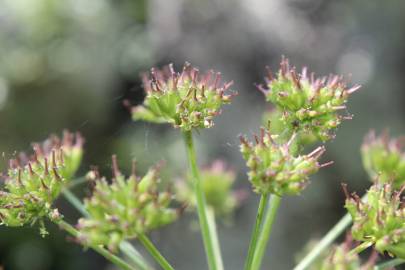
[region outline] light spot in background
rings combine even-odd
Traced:
[[[96,17],[98,13],[100,13],[105,7],[106,9],[106,3],[105,1],[93,0],[88,0],[84,1],[80,0],[70,0],[70,4],[72,7],[73,12],[80,16],[89,17]]]
[[[2,110],[5,106],[7,102],[9,91],[8,85],[4,79],[0,77],[0,110]]]
[[[281,43],[285,49],[286,46],[290,49],[302,49],[303,44],[310,44],[315,36],[313,27],[303,15],[288,5],[288,2],[281,0],[270,1],[262,0],[252,0],[250,1],[240,1],[244,11],[245,9],[249,15],[247,18],[253,29],[262,35],[271,43]]]
[[[68,41],[61,43],[55,43],[55,45],[50,52],[51,55],[48,60],[51,67],[56,70],[62,73],[72,73],[79,72],[85,68],[86,64],[86,57],[75,43],[70,41]]]
[[[7,69],[8,75],[16,82],[21,84],[25,84],[30,83],[36,80],[42,75],[44,71],[44,67],[41,56],[40,54],[33,51],[34,50],[20,49],[14,49],[16,50],[11,50],[8,54],[4,56],[4,65]]]
[[[30,0],[4,0],[3,4],[10,10],[19,17],[28,18],[35,16],[35,14],[37,14],[40,9],[41,5],[38,4],[38,1]]]
[[[366,84],[373,74],[374,70],[374,60],[372,55],[367,51],[363,49],[354,49],[343,54],[340,58],[337,63],[337,70],[338,74],[342,74],[344,75],[351,74],[352,80],[360,84]]]
[[[134,74],[134,71],[140,68],[144,69],[150,65],[152,65],[153,58],[152,47],[149,37],[146,33],[138,28],[134,27],[133,29],[126,31],[124,37],[120,41],[119,47],[123,49],[120,50],[119,66],[121,73],[129,77],[138,77],[138,74]]]
[[[156,43],[163,47],[170,44],[174,43],[181,35],[182,31],[180,22],[183,5],[183,1],[152,0],[154,1],[150,1],[149,8],[150,20],[149,24],[149,28],[152,40]]]

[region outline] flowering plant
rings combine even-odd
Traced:
[[[188,158],[189,171],[173,191],[170,180],[167,188],[163,190],[160,176],[161,164],[151,168],[141,177],[135,170],[135,162],[128,178],[119,170],[116,155],[112,160],[112,180],[102,177],[94,167],[84,178],[73,180],[80,166],[83,152],[83,140],[81,136],[66,132],[62,139],[52,136],[42,144],[34,144],[34,154],[29,158],[25,153],[10,161],[3,189],[0,193],[0,223],[14,228],[39,222],[41,235],[46,235],[44,220],[50,220],[75,238],[76,242],[97,252],[120,268],[128,270],[140,269],[147,270],[152,269],[149,262],[127,241],[137,239],[164,270],[175,269],[146,235],[151,231],[176,221],[185,207],[197,213],[209,270],[224,270],[220,244],[216,228],[216,218],[230,214],[240,205],[242,196],[232,189],[237,174],[221,161],[217,161],[207,168],[200,170],[194,145],[194,132],[212,127],[216,116],[220,115],[223,105],[229,104],[236,93],[230,90],[232,83],[221,83],[221,74],[210,71],[203,73],[186,62],[181,72],[176,72],[172,64],[160,69],[151,69],[150,74],[143,76],[143,84],[146,94],[143,104],[131,107],[132,119],[157,123],[168,123],[181,132]],[[259,270],[282,198],[288,195],[298,195],[310,184],[310,177],[320,169],[333,163],[319,161],[326,150],[324,143],[335,137],[337,128],[344,120],[353,118],[350,114],[342,114],[352,93],[358,90],[359,86],[348,87],[341,76],[333,75],[317,78],[305,68],[299,74],[284,57],[276,76],[268,69],[265,86],[259,85],[259,89],[273,106],[272,111],[264,116],[267,126],[260,128],[260,135],[254,135],[253,143],[244,135],[240,136],[240,150],[247,167],[247,177],[252,186],[252,190],[260,196],[257,214],[246,256],[244,270]],[[367,138],[362,148],[363,163],[374,183],[363,198],[348,192],[345,186],[347,215],[302,259],[294,269],[384,269],[403,263],[405,259],[404,203],[402,197],[405,168],[400,139],[389,139],[387,135],[377,137],[372,133]],[[78,221],[76,227],[67,223],[54,202],[61,194],[84,215]],[[377,252],[373,254],[368,262],[362,263],[359,253],[372,246],[381,254],[387,253],[396,259],[376,266]],[[82,202],[68,189],[74,184],[80,184],[84,180],[92,186],[92,194]],[[329,245],[353,222],[347,242],[328,249]],[[308,152],[304,146],[310,143],[318,145]],[[360,244],[352,243],[351,239],[358,240]]]

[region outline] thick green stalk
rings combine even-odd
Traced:
[[[196,198],[197,205],[197,209],[201,231],[208,263],[209,269],[214,270],[219,270],[224,268],[220,263],[222,262],[220,251],[215,252],[215,247],[214,243],[218,241],[216,238],[216,233],[212,232],[208,220],[208,215],[206,207],[205,196],[201,184],[201,180],[196,160],[196,155],[191,131],[187,131],[183,133],[186,147],[192,175],[193,179],[194,191]]]
[[[133,263],[140,269],[145,270],[149,270],[153,268],[149,266],[148,265],[144,259],[136,249],[127,241],[123,241],[120,245],[120,251],[127,256],[129,260]],[[68,189],[63,189],[62,193],[66,200],[73,206],[85,217],[89,217],[89,214],[80,200]]]
[[[392,269],[394,267],[405,263],[405,261],[404,259],[396,258],[380,264],[374,267],[374,270],[383,270]]]
[[[141,234],[137,236],[139,240],[153,257],[159,264],[164,270],[175,270],[161,254],[151,241],[150,241],[146,235],[142,234]]]
[[[256,219],[249,246],[248,253],[245,264],[245,270],[249,270],[250,269],[252,264],[253,256],[255,252],[257,244],[257,240],[259,236],[260,228],[261,228],[264,214],[264,210],[265,211],[268,198],[269,195],[267,193],[262,195],[261,195],[257,214]]]
[[[272,230],[272,226],[275,220],[276,215],[281,201],[281,197],[277,195],[272,194],[270,197],[269,205],[262,228],[260,235],[258,239],[257,246],[253,258],[252,265],[250,270],[259,270],[261,265],[263,256],[265,252],[268,241]]]
[[[109,251],[100,246],[98,246],[94,245],[89,247],[92,249],[120,268],[124,270],[137,270],[137,268],[133,267],[120,258],[113,254]],[[74,237],[78,237],[79,232],[72,226],[66,222],[62,220],[55,222],[61,228],[70,234]]]

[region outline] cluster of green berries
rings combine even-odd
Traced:
[[[161,70],[152,68],[149,76],[145,74],[143,77],[143,85],[146,92],[146,96],[143,105],[132,107],[132,115],[134,120],[143,120],[158,123],[171,123],[175,128],[180,128],[184,131],[189,131],[194,128],[209,128],[213,126],[213,118],[217,115],[221,113],[221,105],[230,103],[231,97],[236,94],[228,92],[232,82],[221,84],[221,74],[209,71],[205,74],[200,74],[199,70],[186,63],[181,73],[175,73],[172,63]]]
[[[405,186],[400,190],[395,190],[391,184],[386,183],[384,184],[374,184],[367,192],[367,200],[361,200],[355,193],[349,194],[345,185],[343,185],[346,196],[346,201],[345,206],[352,218],[353,222],[352,231],[352,235],[355,240],[369,243],[370,245],[374,245],[376,250],[381,253],[387,252],[391,255],[395,256],[399,258],[405,259],[405,214],[404,201],[401,194]]]
[[[103,245],[112,251],[116,251],[118,246],[123,240],[134,238],[151,230],[170,223],[174,221],[179,215],[179,211],[168,207],[172,200],[172,193],[168,190],[162,192],[158,190],[158,185],[160,181],[159,172],[159,166],[150,169],[144,177],[137,177],[135,173],[135,162],[130,177],[126,179],[120,172],[118,168],[116,157],[113,155],[113,178],[111,184],[96,171],[90,172],[89,176],[95,183],[92,196],[84,201],[85,209],[89,212],[89,217],[81,218],[78,222],[77,227],[80,232],[78,239],[84,245]]]
[[[208,167],[202,169],[200,175],[202,188],[205,195],[207,205],[211,207],[217,216],[226,216],[232,213],[236,207],[237,207],[244,196],[242,192],[232,191],[232,187],[236,179],[235,171],[228,169],[224,161],[216,160]],[[177,198],[182,201],[195,208],[197,205],[193,190],[192,179],[190,175],[186,181],[178,181],[177,186]]]
[[[375,132],[371,131],[365,138],[364,142],[361,149],[362,158],[364,167],[373,181],[377,180],[381,183],[392,183],[395,189],[401,187],[405,182],[405,154],[403,151],[404,138],[390,138],[386,132],[380,136],[376,136]]]
[[[361,87],[355,86],[351,88],[347,88],[341,76],[331,75],[329,77],[315,78],[314,73],[309,74],[305,67],[300,74],[297,74],[295,67],[290,67],[288,59],[283,58],[281,62],[279,71],[275,77],[269,68],[266,79],[266,88],[258,84],[259,90],[263,92],[267,101],[272,102],[281,113],[281,119],[287,129],[315,136],[322,141],[328,140],[334,137],[333,131],[341,124],[342,119],[352,118],[350,115],[342,116],[338,112],[346,109],[345,103],[350,95]]]
[[[5,180],[4,190],[0,192],[0,223],[9,226],[21,226],[34,223],[46,217],[53,219],[60,218],[57,209],[53,209],[52,204],[66,184],[71,178],[78,168],[81,163],[83,139],[79,134],[74,135],[66,131],[62,139],[52,136],[42,144],[33,144],[34,154],[30,157],[23,153],[16,159],[10,160],[10,165]],[[46,233],[42,229],[41,232]]]
[[[307,155],[300,155],[296,156],[292,153],[291,148],[295,135],[286,143],[280,144],[275,141],[276,135],[271,135],[269,131],[262,128],[259,136],[255,135],[255,143],[248,141],[246,137],[242,136],[240,138],[241,143],[240,148],[242,154],[249,168],[248,177],[253,186],[255,192],[262,194],[270,193],[280,195],[287,194],[291,195],[300,193],[307,186],[309,176],[317,172],[320,168],[328,165],[332,163],[319,164],[318,159],[325,151],[325,147],[319,147]]]

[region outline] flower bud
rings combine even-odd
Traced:
[[[374,245],[376,250],[381,253],[387,252],[393,256],[405,259],[405,214],[404,201],[401,197],[401,193],[405,187],[404,185],[400,191],[394,191],[392,184],[374,184],[367,192],[367,200],[361,200],[355,193],[349,194],[345,185],[343,187],[347,198],[346,199],[345,207],[352,217],[353,222],[352,231],[353,238],[358,241],[367,242]]]
[[[275,78],[269,69],[266,79],[267,89],[260,85],[258,87],[261,92],[266,96],[266,100],[273,103],[281,113],[281,118],[286,129],[292,130],[296,132],[303,132],[316,137],[322,141],[328,140],[334,137],[334,131],[340,124],[342,120],[351,118],[350,115],[343,116],[339,114],[339,111],[347,109],[345,105],[349,96],[360,88],[360,86],[355,86],[348,89],[343,81],[342,77],[334,75],[322,78],[315,78],[313,72],[308,76],[306,67],[302,70],[301,74],[297,74],[295,67],[290,67],[288,59],[283,58],[280,65],[280,69]]]
[[[228,93],[232,82],[220,84],[221,77],[220,73],[215,73],[211,70],[204,74],[200,74],[199,70],[186,63],[183,68],[182,73],[176,73],[173,68],[172,64],[159,70],[152,68],[149,76],[145,74],[143,77],[143,85],[146,92],[146,96],[143,105],[132,107],[132,116],[134,120],[141,120],[158,123],[171,123],[175,128],[180,128],[184,131],[188,131],[194,128],[209,128],[213,126],[213,117],[221,113],[221,108],[223,104],[229,104],[231,99],[236,93]]]
[[[77,226],[80,232],[78,239],[83,245],[103,245],[114,252],[124,239],[136,238],[140,234],[144,234],[151,230],[172,222],[177,218],[178,214],[176,210],[169,207],[171,200],[169,191],[161,192],[157,189],[160,181],[159,174],[159,166],[152,168],[143,178],[138,178],[135,174],[135,164],[133,164],[133,168],[131,176],[127,179],[120,173],[115,156],[113,156],[113,178],[111,184],[104,178],[96,179],[92,196],[84,201],[84,205],[90,216],[90,217],[80,219]],[[94,177],[99,175],[97,172],[92,174]]]
[[[405,153],[403,152],[403,146],[404,138],[389,138],[388,133],[384,133],[380,136],[376,136],[375,132],[371,130],[365,138],[361,150],[363,165],[370,177],[371,181],[377,181],[380,183],[392,183],[395,189],[400,188],[405,182]]]
[[[294,156],[291,150],[291,146],[294,140],[294,135],[287,143],[281,144],[276,143],[270,132],[262,128],[260,136],[255,136],[255,143],[250,142],[243,136],[240,137],[241,142],[240,149],[249,169],[248,175],[249,179],[253,186],[255,192],[263,194],[268,193],[280,195],[287,194],[299,194],[306,186],[309,180],[309,176],[315,173],[320,168],[330,164],[328,163],[320,165],[317,160],[325,151],[324,147],[318,147],[312,153],[305,155]]]

